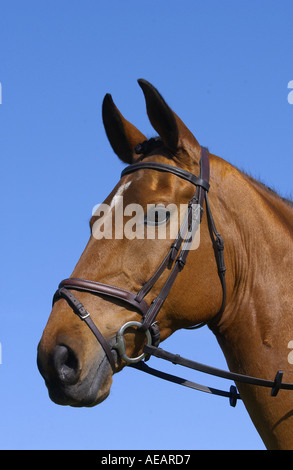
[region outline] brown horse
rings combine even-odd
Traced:
[[[225,241],[226,282],[227,286],[225,308],[221,308],[222,302],[222,290],[206,210],[203,214],[200,229],[200,243],[197,249],[190,250],[185,268],[178,274],[156,317],[161,342],[178,329],[205,322],[217,337],[231,371],[272,380],[278,369],[282,369],[287,382],[293,382],[293,368],[288,344],[293,340],[292,321],[292,260],[293,212],[292,205],[272,191],[215,155],[209,154],[210,168],[210,205],[215,221]],[[54,402],[64,405],[81,406],[95,406],[109,395],[113,375],[126,365],[125,357],[132,358],[142,354],[146,331],[131,327],[123,335],[126,356],[122,358],[114,349],[118,330],[127,322],[141,322],[141,314],[136,307],[135,296],[155,272],[170,249],[170,239],[128,239],[124,236],[98,239],[92,234],[86,247],[70,278],[91,280],[98,285],[96,295],[73,286],[79,302],[65,290],[56,300],[38,348],[38,365]],[[174,112],[169,108],[157,90],[144,80],[139,80],[145,96],[149,120],[161,138],[143,150],[144,135],[125,119],[115,106],[110,95],[106,95],[103,105],[103,118],[108,137],[114,151],[122,161],[129,164],[158,163],[199,175],[201,170],[201,148],[196,139]],[[113,213],[120,195],[125,205],[135,203],[146,209],[148,203],[187,204],[194,195],[194,185],[179,173],[142,168],[124,175],[105,202]],[[267,388],[237,383],[238,389],[253,422],[267,447],[271,449],[293,449],[293,391],[282,390],[273,398]],[[170,272],[168,265],[143,299],[149,305],[159,295]],[[84,319],[89,311],[101,337],[99,342],[90,329],[71,310]],[[110,296],[104,290],[115,286]],[[92,216],[91,228],[99,217]],[[126,304],[121,297],[126,291]],[[166,216],[165,224],[170,223]]]

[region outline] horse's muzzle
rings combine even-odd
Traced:
[[[93,406],[103,401],[109,394],[110,388],[112,381],[112,370],[106,357],[102,351],[96,363],[90,367],[89,372],[82,378],[82,368],[77,355],[71,348],[63,344],[57,344],[49,357],[43,353],[40,344],[38,350],[38,357],[37,362],[39,370],[45,381],[51,400],[57,404],[78,407],[84,406],[87,407]]]

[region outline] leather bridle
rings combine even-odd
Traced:
[[[173,285],[176,278],[185,265],[190,248],[190,244],[201,221],[204,210],[203,206],[205,201],[206,212],[209,230],[214,250],[218,273],[222,288],[222,301],[219,313],[222,313],[225,307],[226,291],[224,253],[224,244],[223,239],[217,231],[208,201],[209,181],[210,172],[209,167],[209,158],[207,150],[201,147],[200,173],[199,177],[179,167],[159,162],[141,161],[128,166],[121,172],[121,177],[139,170],[152,170],[171,173],[187,181],[195,186],[195,192],[188,204],[188,208],[178,233],[167,254],[154,274],[142,287],[137,294],[108,284],[77,278],[71,278],[61,281],[53,299],[53,304],[61,298],[65,299],[68,304],[79,318],[86,323],[101,345],[114,372],[115,370],[115,358],[113,348],[127,364],[148,373],[176,383],[202,391],[228,397],[231,405],[235,406],[237,401],[240,397],[235,386],[231,386],[229,392],[209,388],[151,368],[142,359],[147,359],[151,355],[210,374],[238,381],[273,388],[271,393],[274,397],[281,388],[293,389],[293,384],[281,383],[283,372],[278,370],[274,382],[224,371],[191,361],[169,353],[158,347],[160,340],[160,334],[156,318]],[[91,318],[89,313],[83,305],[70,290],[86,292],[119,301],[139,312],[142,317],[141,322],[131,321],[124,324],[118,331],[115,345],[111,347]],[[126,356],[123,333],[130,327],[135,327],[145,333],[147,341],[140,356],[133,358]],[[167,268],[171,271],[158,296],[152,300],[150,306],[145,300],[146,296]],[[197,328],[205,324],[204,322],[189,328]],[[196,215],[199,207],[200,214]],[[194,223],[197,217],[198,223]]]
[[[184,268],[189,250],[185,236],[189,236],[189,240],[194,234],[189,230],[192,225],[193,232],[198,228],[194,221],[196,214],[196,209],[200,208],[199,223],[202,217],[204,200],[207,199],[207,194],[209,187],[209,159],[207,150],[202,148],[201,154],[200,177],[197,177],[193,174],[185,170],[168,164],[155,162],[141,162],[130,165],[123,170],[121,176],[145,169],[171,173],[193,184],[196,188],[194,195],[189,202],[187,211],[176,238],[172,244],[169,251],[161,264],[153,275],[143,286],[138,293],[133,293],[114,286],[84,279],[72,278],[66,279],[61,282],[54,296],[53,303],[61,298],[65,299],[74,312],[87,324],[101,344],[113,369],[115,368],[115,362],[110,346],[92,320],[85,308],[69,290],[76,290],[104,296],[122,301],[138,311],[142,317],[142,321],[137,325],[132,322],[132,326],[136,326],[148,336],[148,344],[159,345],[159,331],[155,320],[179,272]],[[173,265],[173,268],[166,282],[158,296],[152,302],[150,307],[144,299],[165,270]],[[215,231],[218,250],[217,263],[223,289],[222,310],[225,302],[225,267],[220,252],[223,248],[223,242],[221,236]],[[122,350],[121,332],[118,335],[118,351],[125,361],[132,364],[138,362],[142,358],[128,358]],[[208,204],[207,211],[212,226],[214,226]],[[127,326],[131,326],[128,321]],[[125,326],[122,331],[126,330]],[[151,340],[148,332],[150,332]]]

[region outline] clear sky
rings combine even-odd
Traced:
[[[102,404],[89,410],[57,406],[49,400],[46,388],[36,366],[37,345],[50,312],[52,296],[60,280],[70,275],[87,241],[89,234],[88,222],[93,206],[104,199],[117,182],[123,165],[113,153],[107,141],[101,119],[101,105],[104,95],[109,91],[125,116],[150,137],[154,133],[147,119],[144,100],[136,79],[145,78],[157,87],[169,104],[191,129],[202,145],[281,192],[285,196],[290,196],[292,186],[293,124],[293,105],[288,102],[288,84],[293,78],[292,1],[180,0],[119,1],[115,0],[49,0],[1,0],[0,5],[0,78],[2,93],[0,108],[1,202],[1,296],[0,337],[2,356],[0,367],[0,449],[264,449],[263,444],[241,402],[233,410],[226,400],[167,383],[134,370],[126,370],[115,376],[111,396]],[[227,368],[223,355],[211,332],[205,327],[202,331],[183,331],[177,333],[163,345],[167,350],[218,367]],[[227,388],[230,384],[210,377],[161,364],[153,360],[149,363],[210,386]]]

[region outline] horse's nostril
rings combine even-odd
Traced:
[[[76,383],[79,377],[80,373],[80,369],[78,359],[73,351],[69,347],[61,344],[55,346],[53,359],[54,363],[54,366],[60,380],[65,384],[72,384]]]

